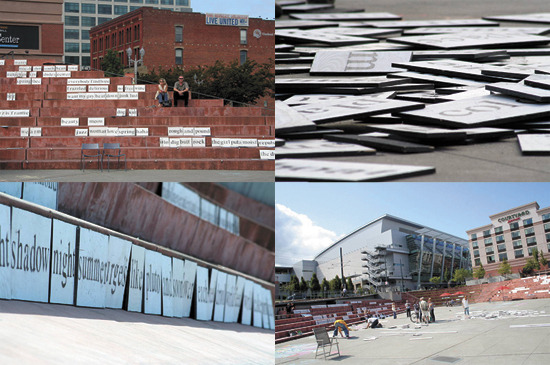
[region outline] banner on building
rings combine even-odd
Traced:
[[[12,25],[0,24],[0,48],[19,49],[26,49],[39,50],[39,26],[30,26]]]
[[[238,26],[247,27],[249,24],[248,15],[219,14],[206,13],[206,25],[211,25],[234,26]]]

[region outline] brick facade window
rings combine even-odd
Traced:
[[[179,48],[178,48],[176,49],[175,50],[175,61],[176,65],[183,65],[183,49]]]
[[[180,43],[183,42],[183,27],[181,26],[175,26],[175,41],[176,43]]]
[[[240,63],[241,65],[245,63],[247,59],[247,51],[245,50],[241,50],[240,53]]]
[[[247,29],[240,29],[240,44],[245,45],[247,44]]]

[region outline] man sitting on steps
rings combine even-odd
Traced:
[[[184,81],[184,77],[179,75],[178,80],[174,85],[173,99],[174,101],[174,107],[176,107],[178,103],[178,99],[183,99],[186,108],[188,106],[189,92],[189,87],[188,83]]]

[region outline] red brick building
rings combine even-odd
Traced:
[[[28,59],[36,58],[45,59],[50,59],[61,62],[63,58],[63,0],[32,0],[30,1],[2,1],[0,15],[0,56],[12,53],[16,59],[18,55],[23,55]]]
[[[166,69],[178,66],[184,69],[201,65],[213,65],[217,59],[227,63],[236,60],[252,59],[259,63],[274,62],[274,35],[275,25],[274,20],[265,20],[246,16],[176,12],[143,7],[95,27],[90,30],[91,53],[91,68],[98,68],[108,49],[113,49],[117,51],[124,65],[128,67],[128,59],[125,49],[132,48],[134,55],[138,55],[141,48],[145,49],[144,64],[140,69],[140,73],[159,67]]]

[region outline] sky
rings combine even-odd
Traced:
[[[235,0],[231,1],[223,0],[191,0],[190,4],[194,12],[207,13],[235,14],[238,15],[247,15],[250,17],[274,20],[274,12],[275,6],[273,0]]]
[[[334,242],[373,220],[388,214],[468,240],[466,231],[491,223],[489,216],[519,206],[536,201],[540,208],[550,207],[550,183],[303,183],[277,182],[276,189],[275,230],[276,234],[276,266],[290,266],[302,259],[311,259]]]

